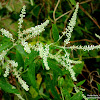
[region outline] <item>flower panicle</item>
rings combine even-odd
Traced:
[[[21,37],[20,37],[22,46],[24,46],[24,50],[28,53],[32,53],[31,52],[32,45],[31,44],[27,44],[29,43],[25,41],[27,40],[38,35],[40,35],[41,32],[45,30],[44,28],[48,25],[49,21],[50,20],[46,20],[43,24],[42,22],[41,25],[38,25],[34,27],[29,28],[31,29],[24,30]],[[24,37],[23,39],[22,37],[25,33],[26,35],[25,39]],[[30,34],[31,33],[33,34]]]
[[[1,30],[0,28],[0,30],[2,33],[2,35],[4,35],[8,38],[10,38],[13,43],[15,39],[13,39],[13,35],[8,31],[2,28]]]
[[[49,24],[49,20],[47,20],[43,23],[40,24],[42,25],[38,25],[34,27],[32,27],[28,29],[23,31],[22,33],[23,35],[26,34],[27,36],[23,39],[27,40],[33,37],[37,37],[35,36],[40,35],[41,31],[42,32],[46,30],[44,28]],[[33,33],[31,34],[28,33]]]
[[[74,46],[66,47],[66,48],[74,50],[72,49],[81,49],[85,51],[87,50],[88,51],[96,49],[100,49],[100,45],[95,45],[97,46],[91,45],[90,45],[80,46],[82,45],[78,46],[72,45]]]
[[[21,34],[21,30],[20,30],[22,27],[23,19],[25,16],[26,12],[25,9],[26,11],[26,6],[24,5],[21,12],[19,20],[19,24],[18,22],[19,26],[18,25],[19,29],[18,27],[18,33]],[[19,37],[20,39],[20,34]]]
[[[17,69],[18,63],[13,60],[7,60],[7,64],[5,74],[4,72],[4,77],[7,77],[8,76],[10,71],[12,71],[14,76],[16,77],[23,88],[27,91],[29,90],[29,87],[24,80],[23,81],[19,73],[21,71],[17,71]]]
[[[61,33],[63,33],[63,35],[66,35],[67,39],[64,40],[64,43],[65,45],[68,44],[71,37],[71,33],[73,32],[74,27],[76,23],[77,13],[78,13],[79,3],[77,3],[76,6],[76,8],[70,21],[65,31]]]
[[[100,39],[100,36],[99,35],[95,33],[95,36]]]

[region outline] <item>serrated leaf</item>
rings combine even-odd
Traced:
[[[19,94],[18,90],[17,89],[13,89],[11,84],[10,84],[2,77],[0,77],[0,85],[1,89],[2,89],[6,92],[10,93],[14,93]]]
[[[79,86],[83,84],[86,80],[84,80],[80,81],[80,82],[75,85],[78,86]]]
[[[56,24],[52,24],[52,30],[54,41],[55,43],[59,38],[59,34]]]
[[[27,54],[24,50],[22,46],[20,44],[16,46],[17,51],[23,56],[26,57],[27,55]]]
[[[76,5],[76,1],[74,0],[70,0],[70,1],[72,5]]]
[[[82,100],[83,96],[82,98],[82,92],[81,91],[72,96],[70,100]]]

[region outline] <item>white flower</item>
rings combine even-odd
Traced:
[[[18,96],[19,99],[24,100],[26,99],[23,99],[21,95],[20,94],[16,94],[14,95]]]
[[[63,32],[63,35],[67,34],[66,35],[67,39],[64,40],[64,43],[65,45],[68,44],[71,37],[71,34],[76,23],[77,13],[78,13],[79,3],[77,3],[76,6],[75,12],[74,12],[72,17],[68,25],[68,27],[67,27],[65,32]]]
[[[80,88],[76,87],[76,85],[74,85],[74,88],[77,94],[80,90],[83,90],[81,88],[79,89]],[[84,95],[82,91],[81,91],[82,93],[82,97],[85,99],[83,100],[88,100],[88,98]]]
[[[87,45],[83,46],[79,45],[81,46],[73,46],[75,45],[68,47],[65,48],[69,49],[73,49],[71,50],[76,49],[81,49],[85,51],[87,50],[88,51],[96,49],[100,49],[100,45],[95,45],[97,46],[91,45]]]
[[[24,47],[24,49],[27,53],[31,53],[30,47],[31,49],[31,44],[27,44],[29,43],[24,41],[26,40],[22,39],[21,42],[21,43]]]
[[[0,55],[0,61],[2,61],[3,60],[5,55],[7,54],[8,48],[7,50],[3,50],[1,54]]]
[[[50,69],[48,65],[47,59],[49,55],[49,45],[46,44],[44,49],[42,43],[37,43],[36,46],[33,46],[34,50],[39,51],[39,55],[42,59],[43,57],[43,62],[46,69],[47,70],[49,70]]]
[[[5,74],[4,72],[4,77],[7,77],[9,74],[10,68],[8,64],[7,63]]]
[[[48,46],[46,43],[45,48],[43,52],[43,62],[47,71],[48,70],[50,69],[48,65],[47,58],[49,54],[49,44]]]
[[[22,78],[18,75],[15,77],[19,79],[18,80],[22,87],[27,91],[29,91],[29,87],[23,79],[22,81]]]
[[[18,63],[13,60],[8,60],[8,63],[12,65],[12,67],[17,67],[18,65]]]
[[[25,17],[26,11],[25,13],[26,6],[24,5],[21,12],[20,17],[18,25],[19,24],[18,28],[19,27],[18,31],[19,35],[21,33],[20,28],[21,30],[22,26],[21,24],[23,23],[23,18]],[[18,37],[20,40],[20,35]]]
[[[13,35],[8,31],[2,28],[0,31],[2,32],[2,35],[4,35],[9,38],[12,39],[10,40],[14,42]]]
[[[100,39],[100,36],[95,33],[95,36]]]
[[[34,27],[32,27],[28,29],[23,31],[22,34],[27,34],[27,36],[23,39],[26,40],[27,40],[33,37],[36,37],[37,35],[41,35],[39,34],[45,30],[44,28],[48,25],[49,21],[50,20],[46,20],[43,24],[42,22],[41,25],[38,25]],[[28,34],[31,33],[33,34]]]

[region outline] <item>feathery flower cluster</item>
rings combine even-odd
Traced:
[[[10,69],[10,67],[7,63],[6,68],[6,70],[4,74],[4,77],[7,77],[9,75]]]
[[[81,49],[85,51],[86,50],[100,49],[100,45],[94,46],[94,45],[78,46],[74,46],[74,45],[70,47],[65,47],[66,44],[68,44],[71,37],[71,32],[72,32],[74,27],[76,23],[77,14],[79,6],[79,3],[77,3],[76,6],[75,12],[74,12],[72,17],[65,32],[62,32],[64,33],[62,34],[67,36],[67,39],[64,40],[64,47],[60,47],[63,48],[65,51],[65,56],[61,56],[61,50],[59,50],[59,52],[54,55],[50,54],[49,51],[49,46],[51,45],[47,45],[47,44],[43,47],[42,43],[37,43],[36,46],[34,44],[33,46],[27,42],[25,41],[27,40],[38,35],[45,30],[44,28],[48,25],[49,21],[50,20],[46,20],[43,24],[42,22],[41,25],[38,25],[34,27],[32,27],[21,32],[22,25],[23,21],[24,16],[25,18],[26,11],[25,13],[26,6],[23,6],[20,16],[19,23],[18,23],[19,25],[18,34],[19,32],[18,37],[18,41],[15,42],[17,43],[14,43],[14,40],[12,34],[5,30],[6,29],[1,29],[2,35],[4,35],[9,38],[10,38],[13,43],[13,44],[21,43],[21,44],[24,48],[24,49],[27,53],[31,53],[31,49],[33,49],[37,51],[39,51],[39,55],[43,60],[44,65],[47,71],[48,70],[50,69],[48,65],[47,59],[48,57],[52,59],[54,59],[63,66],[69,71],[73,80],[75,81],[77,80],[75,76],[75,73],[73,69],[73,64],[78,64],[82,62],[80,61],[74,61],[69,58],[70,54],[65,50],[65,48],[70,49]],[[7,60],[7,64],[5,74],[4,72],[4,77],[7,77],[8,76],[10,71],[12,71],[15,76],[18,80],[22,87],[27,91],[29,90],[29,87],[24,80],[23,81],[20,75],[21,71],[21,69],[17,70],[18,63],[13,60]],[[8,50],[11,50],[9,49],[5,50],[4,52],[4,49],[0,55],[0,61],[4,60],[4,56],[6,55]],[[86,95],[82,95],[85,100],[87,100],[85,96]],[[76,90],[74,91],[79,92],[79,90],[75,87]],[[100,36],[96,34],[96,35],[100,40]],[[18,95],[19,97],[21,96],[19,95]]]
[[[72,69],[73,65],[69,65],[67,68],[67,71],[68,69],[70,73],[73,80],[73,81],[77,81],[77,79],[76,79],[74,70]]]
[[[23,23],[23,18],[25,17],[26,11],[25,13],[26,6],[24,5],[21,12],[20,17],[18,25],[19,24],[18,28],[19,26],[18,33],[21,33],[20,28],[21,30],[22,26],[21,24]],[[19,37],[20,39],[20,34]]]
[[[78,89],[80,88],[76,87],[76,85],[74,85],[74,88],[77,94],[81,89],[82,95],[82,97],[86,100],[88,100],[88,98],[84,95],[82,91],[84,90],[82,88]]]
[[[69,55],[66,56],[68,57],[57,55],[53,55],[49,53],[49,56],[47,57],[51,57],[49,58],[54,59],[58,62],[63,66],[67,69],[65,70],[69,70],[70,73],[73,80],[76,81],[78,80],[76,79],[74,70],[71,68],[74,66],[70,64],[74,63],[72,64],[78,64],[83,62],[79,61],[74,61],[69,59]]]
[[[27,91],[29,90],[29,87],[24,80],[23,81],[19,74],[20,71],[17,71],[16,67],[18,66],[18,63],[13,60],[7,60],[7,64],[5,74],[4,72],[4,77],[7,77],[9,74],[10,69],[13,73],[14,76],[15,74],[15,76],[18,80],[22,87]]]
[[[49,45],[46,44],[44,49],[43,45],[41,43],[37,43],[36,46],[33,46],[34,50],[39,51],[39,54],[42,59],[43,57],[43,62],[46,69],[47,70],[49,70],[50,69],[48,65],[47,59],[49,55]]]
[[[19,99],[24,100],[26,99],[23,99],[21,95],[19,94],[15,94]]]
[[[43,62],[47,71],[48,70],[50,69],[48,65],[47,59],[49,52],[49,44],[48,46],[46,43],[45,48],[43,51]]]
[[[17,70],[16,69],[15,67],[13,70],[14,74],[23,88],[27,91],[29,91],[29,87],[24,80],[23,81],[19,74]]]
[[[24,49],[27,53],[31,53],[31,50],[30,49],[32,48],[31,44],[28,44],[28,42],[25,42],[27,40],[38,35],[40,35],[41,32],[45,30],[44,28],[48,25],[49,22],[49,20],[46,20],[44,23],[41,23],[41,25],[37,25],[38,26],[32,27],[30,29],[24,30],[23,33],[21,33],[22,34],[22,36],[20,36],[20,39],[21,39],[21,44],[24,46]],[[25,35],[27,35],[23,40],[22,36],[25,34]],[[32,34],[29,34],[32,33]],[[28,34],[28,35],[27,35]]]
[[[66,33],[67,39],[64,40],[64,44],[68,44],[71,37],[71,34],[76,23],[77,13],[78,13],[79,3],[77,3],[76,6],[76,8],[70,21],[67,28],[66,27],[66,31],[63,32],[63,35],[65,35]]]
[[[14,42],[13,35],[8,31],[2,28],[0,31],[2,32],[2,35],[4,35],[9,38],[12,39],[10,40]]]
[[[100,45],[95,45],[97,46],[91,45],[87,45],[83,46],[79,45],[81,46],[73,46],[75,45],[68,47],[65,48],[69,49],[73,49],[71,50],[76,49],[81,49],[85,51],[87,50],[90,51],[88,50],[100,49]]]
[[[37,37],[35,36],[40,35],[41,31],[42,32],[46,30],[44,28],[48,25],[49,21],[50,20],[46,20],[43,24],[42,22],[41,25],[38,25],[34,27],[32,27],[28,29],[23,31],[23,32],[20,34],[25,35],[23,34],[28,35],[23,39],[27,40],[33,37]],[[31,33],[33,34],[30,34]]]
[[[7,54],[8,48],[7,50],[3,50],[0,55],[0,61],[3,61],[4,60],[4,56]]]
[[[96,34],[95,35],[96,37],[100,39],[100,36]]]
[[[29,43],[24,41],[26,40],[22,39],[21,42],[22,46],[24,46],[24,49],[27,53],[31,53],[30,47],[31,49],[31,44],[27,44]]]
[[[11,71],[11,66],[13,68],[18,66],[18,63],[13,60],[7,60],[6,70],[4,76],[5,77],[7,77],[9,74],[10,69]]]

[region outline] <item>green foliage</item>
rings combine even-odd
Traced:
[[[7,50],[7,48],[11,48],[7,54],[4,59],[4,64],[2,67],[2,60],[0,63],[0,95],[2,99],[7,100],[12,100],[13,97],[15,99],[13,100],[18,100],[19,98],[15,95],[12,94],[19,94],[26,100],[61,100],[82,100],[83,98],[82,94],[83,94],[82,90],[80,88],[79,92],[74,93],[75,88],[74,85],[78,87],[82,87],[86,89],[86,93],[84,90],[85,95],[91,93],[95,94],[100,92],[100,86],[98,76],[97,74],[100,73],[99,67],[100,63],[100,58],[99,54],[100,54],[99,50],[88,51],[78,50],[76,49],[72,50],[60,48],[64,45],[63,43],[66,38],[66,36],[64,36],[58,43],[59,36],[62,36],[62,32],[66,30],[65,29],[72,14],[73,5],[74,6],[75,6],[77,2],[76,0],[60,0],[58,7],[55,12],[55,20],[54,17],[54,9],[58,1],[59,0],[19,0],[19,2],[15,0],[5,0],[5,2],[1,1],[0,4],[0,29],[3,28],[7,29],[13,36],[15,40],[16,42],[17,40],[16,46],[13,46],[13,45],[12,41],[3,35],[2,34],[0,30],[0,55],[3,50]],[[36,43],[42,43],[45,49],[45,44],[47,43],[48,45],[53,43],[54,40],[54,45],[50,45],[49,50],[50,48],[49,52],[57,56],[56,54],[57,52],[60,57],[65,55],[65,50],[70,54],[70,58],[75,60],[76,61],[82,61],[82,63],[78,64],[71,63],[73,69],[75,73],[75,77],[78,78],[78,82],[73,81],[69,70],[65,69],[69,66],[62,66],[61,62],[57,62],[57,59],[53,59],[48,57],[47,60],[48,65],[51,69],[47,71],[45,68],[45,65],[39,51],[35,51],[35,50],[31,48],[31,53],[27,53],[27,52],[21,44],[21,41],[17,41],[18,37],[18,21],[20,12],[23,5],[27,5],[26,12],[26,16],[22,25],[23,25],[21,31],[25,29],[29,29],[29,28],[44,22],[45,20],[49,19],[50,23],[47,27],[44,32],[42,32],[40,36],[34,37],[28,40],[25,41],[29,43],[29,44],[36,45]],[[91,1],[79,0],[80,1],[80,5],[86,10],[82,11],[81,6],[79,10],[77,22],[71,37],[70,44],[66,44],[66,47],[69,47],[73,45],[95,45],[99,44],[99,40],[94,36],[94,33],[97,33],[99,36],[99,32],[97,24],[99,23],[98,16],[97,17],[95,12],[100,13],[99,7],[98,6],[99,2],[95,0]],[[29,91],[26,92],[21,86],[19,83],[19,81],[16,77],[12,77],[14,73],[11,69],[9,74],[10,75],[6,78],[3,77],[7,64],[7,60],[11,60],[9,59],[14,60],[18,63],[17,72],[18,70],[21,78],[26,82],[29,87]],[[95,85],[91,83],[92,81],[96,83],[96,85]],[[69,12],[63,16],[62,15],[67,12],[68,10]],[[88,82],[92,84],[88,87]],[[86,83],[87,84],[85,87],[84,83]],[[92,61],[95,64],[91,64]],[[20,72],[20,68],[23,68]],[[17,88],[12,87],[13,85]],[[95,20],[90,20],[93,18]],[[59,53],[60,49],[62,51]],[[92,76],[94,80],[91,79]],[[85,61],[88,59],[88,62]],[[93,72],[97,72],[96,74]],[[92,86],[94,87],[96,88],[92,88]],[[90,59],[95,58],[92,60]],[[23,37],[25,37],[24,34]],[[52,24],[55,23],[57,24]],[[57,46],[60,45],[62,46]]]
[[[5,92],[12,93],[19,94],[18,90],[13,88],[13,86],[6,81],[3,77],[0,77],[0,84],[1,90],[2,88]]]
[[[74,94],[71,98],[70,100],[82,100],[83,96],[82,98],[82,92],[77,92],[79,93]]]
[[[52,24],[52,30],[54,41],[55,43],[59,38],[59,34],[56,24]]]
[[[84,80],[80,81],[80,82],[76,84],[76,86],[80,86],[87,80]]]

